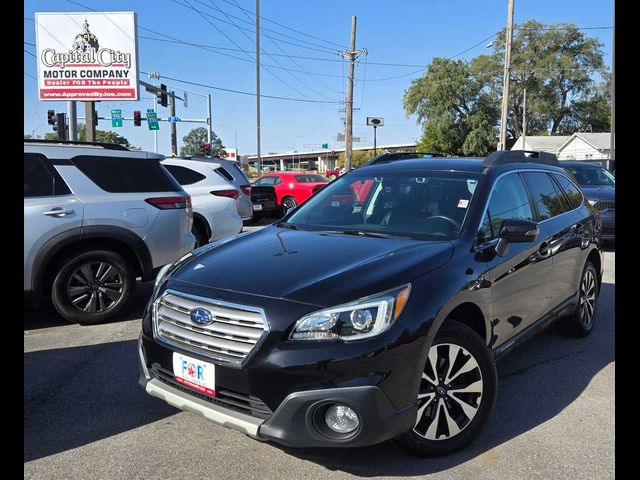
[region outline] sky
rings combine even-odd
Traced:
[[[261,99],[261,150],[262,154],[317,150],[326,142],[330,149],[345,147],[335,136],[344,132],[343,122],[347,64],[337,52],[348,48],[352,15],[357,17],[356,48],[369,52],[359,57],[355,72],[353,133],[362,140],[353,147],[373,146],[373,128],[366,126],[366,116],[382,117],[385,125],[377,130],[377,146],[414,143],[422,134],[414,116],[406,117],[401,100],[412,80],[420,77],[433,57],[471,58],[489,52],[487,39],[506,25],[508,0],[260,0],[261,32],[261,94],[304,101],[265,98]],[[256,153],[255,0],[129,0],[125,1],[73,0],[24,0],[24,133],[43,136],[52,129],[46,124],[48,108],[66,113],[66,102],[40,101],[37,94],[34,16],[35,12],[132,11],[137,13],[140,80],[152,82],[144,72],[159,71],[162,82],[179,95],[188,90],[188,107],[177,101],[178,117],[203,119],[207,117],[206,100],[194,94],[212,94],[213,129],[227,148],[237,147],[242,156]],[[606,65],[611,66],[612,29],[592,29],[613,26],[613,0],[515,0],[514,20],[516,24],[532,19],[545,23],[570,22],[587,29],[583,32],[602,41]],[[154,137],[144,124],[140,128],[127,121],[122,128],[111,128],[111,121],[101,120],[97,129],[115,131],[143,150],[154,151]],[[153,108],[152,95],[140,89],[141,101],[97,102],[98,115],[109,117],[111,109],[121,109],[124,117],[133,117],[133,111]],[[162,122],[158,134],[158,152],[170,154],[170,125]],[[189,131],[205,124],[177,123],[178,146]],[[169,109],[158,106],[159,117],[169,116]],[[84,116],[84,105],[78,101],[78,116]],[[244,94],[212,89],[208,87],[240,91]],[[192,86],[177,80],[201,84]],[[196,47],[181,42],[202,45]]]

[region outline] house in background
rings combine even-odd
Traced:
[[[578,132],[568,136],[527,136],[523,147],[523,136],[518,138],[511,149],[514,150],[522,150],[543,151],[556,154],[559,160],[583,160],[598,163],[611,171],[615,171],[615,160],[611,160],[611,150],[610,146],[611,134],[607,132],[600,133]]]
[[[559,148],[569,140],[572,136],[530,136],[527,134],[524,147],[523,144],[523,137],[521,136],[518,138],[510,150],[519,150],[540,151],[552,153],[556,154]]]

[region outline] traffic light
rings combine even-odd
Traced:
[[[204,143],[204,155],[208,157],[211,156],[211,145],[210,143],[206,143],[205,145]]]
[[[141,126],[141,111],[134,111],[133,114],[134,122],[134,126]]]
[[[47,113],[48,124],[50,125],[54,125],[55,123],[55,110],[48,110]]]
[[[66,122],[65,117],[66,117],[65,113],[59,113],[54,116],[53,130],[58,133],[58,140],[62,140],[62,141],[66,140]]]
[[[161,90],[162,91],[157,94],[160,99],[160,102],[161,106],[166,107],[168,106],[167,88],[165,84],[160,84],[160,88]]]

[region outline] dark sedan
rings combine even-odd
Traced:
[[[590,204],[594,206],[600,213],[603,230],[603,238],[606,240],[615,240],[615,176],[610,172],[601,166],[583,161],[564,161],[560,164],[575,177],[580,187]]]

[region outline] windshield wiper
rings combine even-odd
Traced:
[[[405,239],[408,237],[404,236],[392,235],[378,232],[374,232],[358,230],[354,229],[348,229],[344,230],[340,230],[326,231],[322,233],[329,233],[351,235],[355,235],[359,236],[379,238],[394,239]]]
[[[277,223],[277,226],[282,226],[282,227],[294,230],[296,230],[299,228],[295,225],[287,222],[281,222]]]

